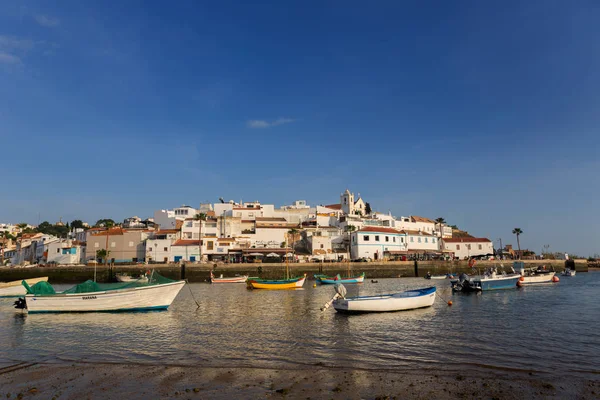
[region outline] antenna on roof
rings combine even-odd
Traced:
[[[221,197],[219,197],[219,201],[223,204],[225,203],[224,199]]]

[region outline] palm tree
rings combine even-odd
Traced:
[[[206,221],[207,215],[208,214],[202,213],[198,213],[192,218],[196,221],[198,221],[199,225],[199,261],[202,262],[202,238],[201,240],[202,223],[204,221]]]
[[[518,245],[519,255],[519,259],[521,258],[521,254],[520,241],[519,236],[524,232],[519,228],[514,228],[512,232],[512,233],[516,235]]]
[[[440,225],[439,226],[440,237],[442,237],[442,224],[445,224],[446,222],[444,218],[440,217],[435,220],[435,222]]]
[[[291,247],[293,251],[294,247],[296,241],[296,237],[299,232],[298,229],[294,228],[292,228],[288,231],[288,235],[291,235],[292,237],[292,242]]]

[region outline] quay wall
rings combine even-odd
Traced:
[[[205,282],[209,280],[210,270],[214,269],[216,275],[232,276],[237,274],[242,275],[258,276],[269,279],[283,278],[286,265],[282,263],[250,263],[238,264],[186,263],[184,268],[179,264],[167,264],[96,266],[97,282],[113,282],[115,273],[139,274],[154,269],[162,275],[172,279],[181,279],[183,274],[191,282]],[[48,276],[51,283],[78,283],[94,278],[94,266],[64,266],[17,268],[0,268],[0,281],[11,281],[42,276]],[[415,265],[413,261],[350,263],[353,276],[365,271],[367,279],[410,277],[415,277]],[[329,275],[341,274],[345,275],[348,270],[348,263],[339,263],[289,263],[290,275],[308,274],[308,279],[313,279],[313,274],[322,273]],[[467,261],[418,261],[418,275],[423,277],[429,272],[435,275],[439,274],[464,272],[473,273]],[[557,271],[563,271],[565,264],[565,260],[524,260],[526,268],[544,265]],[[475,268],[481,271],[490,266],[498,266],[501,271],[501,264],[508,270],[512,265],[512,261],[477,261]],[[575,260],[576,272],[588,272],[587,260]]]

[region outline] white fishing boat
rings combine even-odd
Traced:
[[[215,277],[212,271],[211,270],[210,277],[211,279],[211,283],[246,283],[247,279],[248,279],[248,275],[229,277],[225,278],[221,273],[220,277]]]
[[[36,285],[28,288],[28,293],[25,297],[25,305],[29,313],[85,312],[145,311],[167,309],[183,287],[186,281],[174,281],[153,273],[148,282],[144,283],[137,282],[110,284],[101,284],[91,281],[87,281],[63,292],[58,293],[48,284]]]
[[[567,268],[560,274],[563,276],[572,277],[576,275],[576,270],[574,269]]]
[[[324,310],[332,305],[337,312],[350,314],[357,313],[366,313],[387,312],[402,311],[428,307],[432,306],[435,300],[436,292],[436,288],[432,287],[420,289],[410,290],[398,293],[370,296],[363,296],[346,298],[346,290],[344,286],[340,284],[336,286],[336,293],[331,301],[325,304],[320,310]]]
[[[0,297],[11,297],[22,296],[27,293],[26,288],[22,284],[22,280],[16,280],[18,281],[4,282],[0,282]],[[29,285],[33,285],[39,282],[48,280],[48,277],[40,277],[38,278],[26,279],[26,281]]]

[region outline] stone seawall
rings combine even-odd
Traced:
[[[185,268],[185,278],[192,282],[206,282],[209,278],[210,270],[214,269],[216,275],[232,276],[237,274],[241,275],[260,276],[264,278],[280,278],[284,276],[286,265],[281,263],[209,264],[186,263]],[[94,278],[94,266],[59,266],[57,267],[8,268],[0,268],[0,281],[10,281],[43,276],[48,276],[51,283],[78,283]],[[353,276],[365,271],[367,279],[406,277],[415,277],[415,264],[411,261],[393,262],[349,263]],[[172,279],[182,279],[182,267],[178,264],[151,264],[149,265],[128,265],[124,266],[116,265],[112,267],[98,266],[96,270],[97,279],[100,283],[113,281],[115,273],[139,274],[154,269],[162,275]],[[288,265],[293,276],[307,273],[309,279],[313,279],[313,274],[320,273],[331,275],[339,274],[346,275],[348,270],[348,263],[293,263]],[[429,272],[435,275],[448,273],[473,272],[466,261],[420,261],[418,265],[418,276],[424,276]],[[544,265],[561,272],[564,268],[564,260],[524,260],[525,267],[536,267],[540,265]],[[478,261],[474,267],[481,271],[490,266],[498,266],[501,271],[501,264],[508,270],[512,265],[512,261]],[[576,271],[581,272],[588,272],[588,265],[586,260],[576,260]]]

